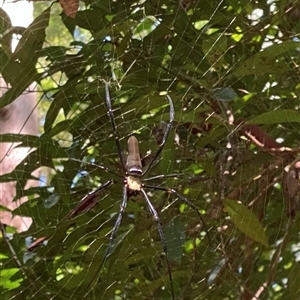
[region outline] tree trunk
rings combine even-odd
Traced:
[[[33,89],[28,91],[19,97],[13,102],[0,110],[0,134],[11,133],[38,135],[38,118],[36,106],[36,98]],[[0,143],[0,175],[9,173],[27,156],[31,149],[23,147],[16,148],[16,144],[6,143]],[[27,201],[27,196],[20,199],[14,199],[16,192],[16,182],[7,182],[5,183],[0,183],[0,204],[8,208],[12,211],[26,201]],[[28,217],[16,216],[12,213],[7,211],[0,211],[0,221],[5,224],[14,227],[19,231],[26,231],[30,226],[32,222],[31,218]],[[0,97],[8,90],[8,88],[3,79],[0,76]],[[32,180],[27,182],[26,188],[38,185],[38,182]]]

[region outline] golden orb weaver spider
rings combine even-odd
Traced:
[[[162,140],[158,148],[147,167],[143,171],[142,160],[140,155],[138,139],[133,134],[129,137],[127,143],[128,152],[126,162],[122,153],[120,141],[117,130],[116,124],[112,107],[110,94],[108,84],[105,82],[105,99],[108,117],[109,117],[113,132],[116,146],[123,175],[112,172],[105,166],[92,163],[90,164],[112,174],[121,179],[121,181],[113,180],[109,180],[96,189],[85,196],[79,203],[66,217],[71,217],[75,215],[79,212],[85,211],[94,206],[101,191],[108,188],[115,183],[119,183],[123,184],[122,198],[119,211],[117,214],[117,219],[110,234],[109,243],[105,251],[101,262],[95,274],[88,285],[86,295],[90,293],[90,288],[97,278],[99,278],[99,274],[107,259],[113,246],[114,240],[122,220],[129,198],[133,196],[140,195],[144,198],[147,208],[155,220],[158,233],[162,243],[164,255],[166,259],[168,275],[170,283],[171,295],[172,300],[175,300],[173,280],[168,253],[168,249],[165,237],[159,216],[155,208],[151,202],[145,190],[146,189],[164,191],[172,195],[191,208],[196,212],[203,225],[205,225],[201,215],[195,205],[178,193],[175,189],[166,187],[148,185],[144,183],[153,179],[169,177],[175,177],[176,174],[161,175],[157,175],[153,177],[144,179],[143,178],[151,169],[164,147],[172,127],[174,120],[174,107],[173,102],[170,96],[166,95],[170,109],[169,113],[170,117],[165,129]]]

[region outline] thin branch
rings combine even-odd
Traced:
[[[10,240],[6,232],[5,225],[0,220],[0,230],[4,239],[5,243],[9,249],[12,255],[12,257],[17,267],[21,270],[22,270],[22,265],[18,258],[16,253],[12,245],[11,246]],[[22,273],[24,274],[23,270]]]

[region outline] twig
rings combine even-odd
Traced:
[[[21,271],[22,269],[22,265],[18,258],[16,253],[10,242],[10,240],[7,234],[5,229],[5,225],[0,221],[0,230],[4,239],[4,240],[12,255],[13,260],[14,260],[18,268],[20,268]],[[22,272],[23,274],[23,271]]]

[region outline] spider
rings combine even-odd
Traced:
[[[125,163],[121,148],[120,139],[117,131],[108,84],[105,82],[105,100],[107,108],[107,112],[112,128],[123,176],[111,171],[103,165],[91,164],[122,179],[123,191],[120,207],[115,224],[110,235],[109,242],[95,276],[93,277],[88,286],[86,295],[90,292],[89,288],[94,282],[105,263],[113,247],[114,240],[122,220],[123,215],[130,197],[140,195],[144,198],[147,208],[155,220],[159,236],[161,240],[163,250],[166,260],[168,274],[170,285],[172,300],[175,300],[175,296],[171,268],[168,253],[168,249],[159,216],[155,208],[151,202],[145,190],[144,189],[165,191],[177,198],[183,203],[192,208],[197,214],[203,225],[205,224],[196,206],[172,188],[153,186],[145,183],[149,180],[168,177],[174,177],[178,174],[159,175],[149,178],[143,179],[152,167],[161,153],[163,149],[172,127],[174,119],[174,108],[172,100],[170,96],[166,95],[170,109],[170,118],[163,135],[162,140],[156,152],[153,156],[147,167],[143,170],[142,161],[139,150],[139,142],[135,136],[131,135],[128,140],[128,155]],[[108,188],[118,181],[113,180],[109,180],[93,191],[86,195],[73,210],[69,213],[67,217],[71,217],[75,215],[79,212],[85,211],[94,206],[100,192],[101,191]]]

